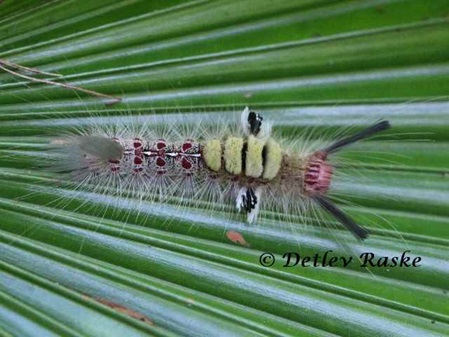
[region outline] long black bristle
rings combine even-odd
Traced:
[[[314,196],[313,199],[324,209],[330,214],[332,215],[352,233],[357,239],[363,240],[367,238],[369,233],[366,229],[360,226],[351,219],[330,200],[324,196]]]
[[[382,121],[370,127],[369,127],[354,135],[340,140],[331,145],[323,150],[325,152],[329,154],[337,151],[341,148],[345,146],[369,137],[377,133],[381,132],[390,128],[391,126],[388,121]]]

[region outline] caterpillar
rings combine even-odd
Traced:
[[[58,143],[64,147],[58,148],[65,157],[58,162],[60,171],[69,172],[72,178],[87,184],[107,188],[145,200],[151,200],[156,196],[161,202],[171,197],[179,197],[183,200],[203,200],[221,204],[233,205],[236,211],[245,215],[248,223],[256,222],[261,208],[300,216],[308,204],[317,205],[337,220],[359,240],[368,238],[368,230],[358,224],[341,210],[328,196],[335,168],[330,159],[334,153],[351,144],[390,128],[389,122],[383,120],[357,133],[321,147],[313,147],[297,150],[287,144],[283,139],[272,134],[272,122],[264,120],[262,114],[245,107],[240,116],[240,120],[231,125],[197,125],[191,130],[178,130],[176,125],[166,128],[148,125],[127,127],[121,130],[114,128],[94,128],[77,130]]]

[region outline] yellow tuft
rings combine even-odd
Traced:
[[[280,146],[274,139],[270,138],[266,145],[266,161],[263,176],[264,179],[270,180],[276,177],[281,167],[282,159],[282,150]]]
[[[226,140],[224,154],[225,163],[225,167],[226,171],[234,175],[239,175],[242,171],[242,159],[243,139],[235,137],[230,137]]]
[[[205,145],[203,149],[203,154],[205,162],[208,168],[216,172],[220,170],[221,168],[221,155],[222,153],[221,144],[220,140],[216,139],[215,139],[208,141]]]
[[[251,135],[248,138],[246,157],[246,169],[245,176],[257,178],[261,176],[263,172],[263,163],[262,152],[266,141],[258,139],[255,136]]]

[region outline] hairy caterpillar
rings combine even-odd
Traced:
[[[179,130],[175,126],[163,129],[147,125],[116,130],[116,128],[79,130],[60,142],[62,153],[65,157],[58,164],[61,171],[69,172],[78,181],[101,188],[119,190],[118,194],[127,194],[145,200],[152,200],[153,196],[162,201],[174,196],[184,199],[211,201],[220,204],[234,204],[237,211],[246,214],[247,222],[252,223],[258,218],[259,210],[263,208],[300,216],[306,206],[310,203],[317,205],[333,216],[357,238],[363,240],[368,236],[368,231],[350,218],[327,197],[334,169],[327,157],[345,146],[390,128],[388,121],[382,121],[355,134],[322,147],[299,150],[291,148],[281,140],[271,134],[271,123],[264,120],[261,114],[251,111],[246,107],[241,114],[240,121],[235,125],[221,126],[200,125],[191,130]]]

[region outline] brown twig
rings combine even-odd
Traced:
[[[60,77],[63,75],[54,73],[47,72],[34,68],[32,68],[9,62],[9,61],[2,59],[0,59],[0,65],[4,64],[3,65],[18,69],[20,69],[35,73],[39,74],[52,76],[56,77]]]
[[[23,66],[7,61],[3,59],[0,59],[0,69],[12,75],[34,82],[57,86],[82,92],[86,93],[93,96],[108,99],[112,101],[107,104],[115,104],[121,102],[121,98],[108,95],[104,94],[91,90],[86,89],[68,84],[61,83],[50,80],[37,78],[25,75],[15,71],[6,67],[29,71],[34,73],[59,77],[63,75],[41,71],[37,69]]]

